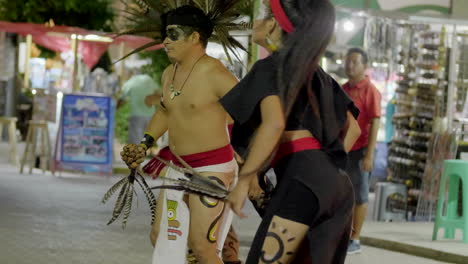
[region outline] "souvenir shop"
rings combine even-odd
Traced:
[[[346,19],[337,22],[337,30],[349,31],[360,25],[361,31],[362,47],[368,52],[370,58],[368,75],[383,95],[381,126],[379,133],[379,145],[374,172],[378,176],[373,179],[374,183],[373,188],[376,195],[374,207],[374,219],[385,221],[407,220],[412,221],[433,221],[438,195],[443,162],[445,159],[467,158],[463,152],[467,151],[468,132],[468,20],[459,20],[439,15],[412,15],[394,12],[359,10],[340,8]],[[335,44],[322,63],[340,79],[343,74],[342,66],[346,49]]]

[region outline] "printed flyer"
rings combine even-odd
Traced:
[[[104,96],[94,96],[70,94],[66,94],[63,98],[60,128],[56,151],[56,164],[59,169],[84,171],[85,172],[105,172],[110,173],[112,170],[112,154],[114,106],[111,98]]]

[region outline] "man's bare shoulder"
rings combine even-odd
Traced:
[[[204,80],[211,86],[215,93],[219,98],[223,96],[238,83],[238,79],[228,70],[220,60],[210,57],[208,57],[202,67],[201,72],[204,76]]]
[[[163,72],[162,76],[162,80],[164,81],[168,74],[172,71],[173,66],[172,64],[168,66],[168,68],[167,66]]]
[[[206,74],[207,78],[211,79],[215,79],[219,81],[220,79],[224,79],[237,82],[237,78],[227,69],[221,61],[212,57],[208,57],[205,61],[200,68],[201,72],[204,74]]]

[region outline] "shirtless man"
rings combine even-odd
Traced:
[[[166,37],[163,43],[169,57],[174,64],[165,69],[162,78],[162,93],[160,106],[149,123],[143,142],[147,147],[151,145],[167,131],[169,135],[169,147],[161,152],[176,153],[194,168],[222,165],[229,168],[220,172],[212,171],[199,171],[204,175],[229,189],[234,184],[236,165],[227,130],[228,116],[218,101],[237,83],[237,79],[219,61],[206,55],[206,46],[213,29],[203,12],[195,7],[183,6],[170,12],[167,17]],[[218,254],[217,245],[217,233],[222,221],[221,217],[225,203],[197,195],[186,194],[182,197],[189,209],[190,217],[188,240],[188,244],[201,264],[210,264],[223,263]],[[173,220],[182,221],[184,220],[172,218],[173,214],[167,216],[168,220],[164,219],[164,212],[171,210],[171,205],[165,202],[164,193],[170,191],[161,191],[158,200],[156,211],[156,219],[150,235],[151,241],[157,248],[161,240],[159,233],[164,231],[162,238],[164,243],[179,237],[180,233],[173,234],[168,230],[168,237],[164,237],[167,231],[161,228],[166,226],[163,222]],[[145,172],[154,176],[160,173],[155,169],[157,161],[152,160],[144,168]],[[200,153],[204,160],[201,164],[191,163],[192,158],[199,162]],[[186,252],[178,252],[180,256]],[[153,261],[158,257],[154,254]]]

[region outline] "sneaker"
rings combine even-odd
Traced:
[[[348,247],[347,254],[350,255],[354,254],[361,253],[361,246],[359,241],[355,240],[350,240]]]

